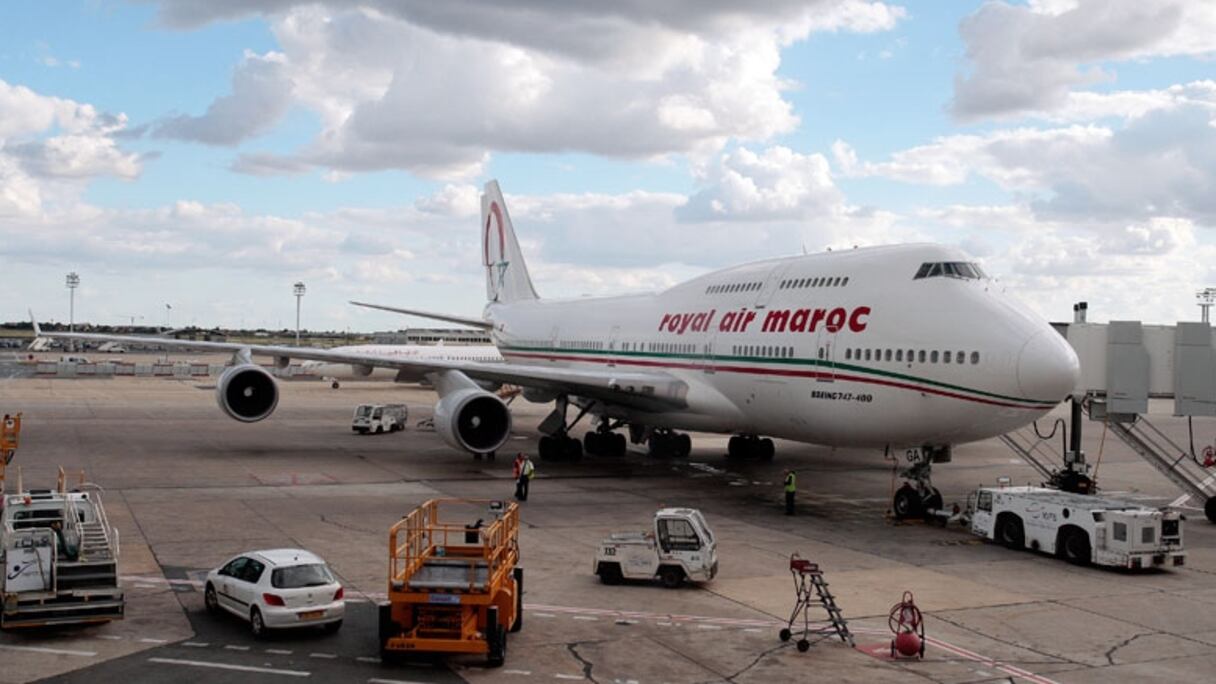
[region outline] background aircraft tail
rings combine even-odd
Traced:
[[[482,230],[483,264],[486,270],[487,297],[489,301],[505,303],[538,299],[529,275],[497,181],[490,181],[485,186],[482,198],[481,224]]]

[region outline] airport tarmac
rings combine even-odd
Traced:
[[[1092,463],[1102,451],[1098,479],[1106,492],[1158,506],[1176,502],[1187,512],[1185,569],[1138,573],[1076,567],[1044,555],[1015,552],[977,540],[961,528],[892,522],[884,516],[894,483],[892,466],[878,452],[830,449],[780,441],[773,463],[727,463],[723,436],[693,435],[694,453],[687,461],[655,460],[634,449],[624,460],[585,458],[580,464],[541,462],[522,516],[521,545],[526,589],[523,631],[512,635],[506,666],[489,670],[476,658],[382,666],[377,656],[375,604],[386,588],[387,529],[414,506],[435,496],[506,498],[513,492],[510,456],[479,462],[444,445],[435,433],[414,426],[430,415],[435,398],[428,389],[382,383],[285,382],[276,414],[262,423],[242,424],[221,415],[207,379],[112,378],[75,380],[19,377],[0,380],[0,411],[25,413],[19,464],[28,485],[53,484],[56,466],[84,470],[106,490],[107,511],[121,534],[121,567],[128,599],[126,620],[101,627],[0,635],[0,682],[203,681],[474,682],[895,682],[1207,680],[1216,666],[1216,528],[1168,482],[1097,425],[1087,423],[1084,445]],[[282,546],[305,547],[325,557],[346,586],[349,614],[339,634],[285,633],[258,642],[238,620],[205,614],[199,580],[206,571],[239,551]],[[669,590],[654,585],[602,586],[591,572],[596,543],[609,532],[645,529],[655,509],[666,504],[700,507],[719,538],[720,575],[708,585]],[[793,551],[820,563],[856,638],[857,649],[826,639],[802,654],[776,637],[795,600],[787,559]],[[953,463],[936,466],[933,480],[950,503],[1006,474],[1016,483],[1035,482],[1035,473],[996,440],[957,447]],[[926,613],[929,645],[924,661],[890,660],[887,612],[907,589]],[[359,402],[407,402],[411,428],[404,433],[360,436],[349,431],[350,412]],[[535,450],[534,428],[549,408],[518,401],[513,405],[517,434],[505,451]],[[798,515],[782,515],[780,473],[787,466],[799,472]],[[1185,422],[1163,416],[1157,424],[1185,441]],[[1205,425],[1196,441],[1211,444],[1211,427]]]

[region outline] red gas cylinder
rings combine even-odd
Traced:
[[[919,655],[921,651],[921,640],[917,634],[909,631],[897,633],[894,642],[895,650],[901,655],[907,657],[914,657]]]

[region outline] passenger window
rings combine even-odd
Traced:
[[[884,349],[884,360],[888,362],[892,361],[892,352],[890,349],[886,349],[885,351]]]
[[[979,352],[974,350],[971,354],[971,362],[973,365],[978,364],[979,360]]]
[[[851,348],[846,348],[845,356],[846,360],[851,360],[852,356],[851,352]]]
[[[943,363],[951,363],[951,351],[943,351]]]
[[[963,364],[965,359],[965,353],[960,349],[956,354],[956,363]]]
[[[872,360],[871,359],[871,350],[869,349],[865,349],[864,353],[864,357],[866,361]]]
[[[844,277],[841,283],[842,286],[844,286],[848,284],[849,277]]]
[[[903,351],[901,350],[896,350],[895,360],[898,362],[902,362],[903,358]]]
[[[838,278],[834,278],[832,282],[832,286],[839,286],[841,283],[841,278],[837,277]]]
[[[658,526],[660,544],[664,551],[695,551],[701,549],[701,541],[688,521],[679,519],[660,519]]]
[[[925,363],[926,359],[926,352],[923,350],[919,350],[918,355],[918,363]]]
[[[219,574],[225,576],[240,578],[243,571],[249,559],[244,557],[240,557],[228,563],[225,567],[221,569]]]
[[[265,568],[265,565],[255,560],[250,559],[243,570],[241,578],[244,581],[255,585],[259,580]]]
[[[933,363],[937,363],[938,361],[938,351],[935,350],[931,352],[930,357],[930,362]]]

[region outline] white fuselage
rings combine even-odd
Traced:
[[[504,360],[496,346],[488,345],[372,345],[339,346],[332,351],[364,354],[385,359],[455,361],[470,361],[496,363]],[[390,368],[372,368],[368,366],[356,366],[320,361],[305,361],[300,365],[304,370],[322,378],[338,380],[371,379],[395,379],[399,382],[418,382],[423,380],[422,373],[409,373]]]
[[[485,318],[495,324],[493,339],[507,361],[558,366],[661,370],[687,383],[687,409],[656,413],[609,407],[602,413],[656,427],[771,436],[818,444],[901,447],[954,444],[988,438],[1015,429],[1047,413],[1071,392],[1079,374],[1077,358],[1065,341],[1042,319],[1004,294],[1001,285],[974,272],[916,278],[923,264],[969,262],[965,253],[935,245],[905,245],[850,250],[755,262],[710,273],[656,294],[571,300],[535,300],[488,304]]]

